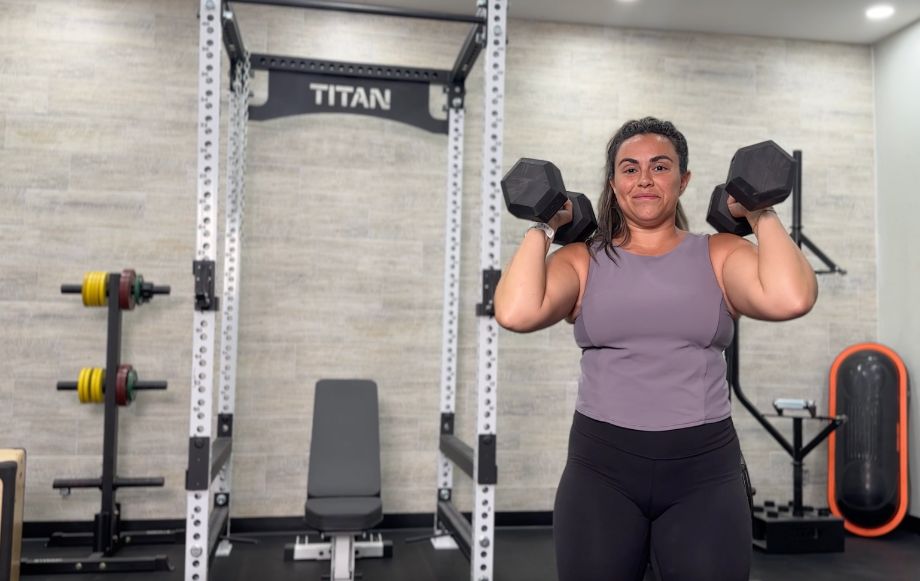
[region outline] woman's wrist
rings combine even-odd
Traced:
[[[538,230],[542,232],[549,241],[551,241],[555,235],[556,229],[546,223],[542,223],[538,222],[533,224],[528,227],[527,231],[534,230]]]
[[[548,252],[549,249],[552,243],[552,239],[555,234],[555,230],[547,224],[543,223],[535,223],[528,227],[525,233],[525,238],[532,232],[537,231],[539,235],[544,243],[544,252]],[[531,235],[536,236],[537,234]]]
[[[771,215],[776,216],[776,212],[772,206],[763,209],[750,212],[748,216],[748,221],[751,227],[754,231],[756,236],[758,224],[763,216],[773,214]]]

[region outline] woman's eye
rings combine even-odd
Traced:
[[[655,170],[658,171],[665,171],[668,169],[667,166],[660,164],[659,164],[655,166]]]

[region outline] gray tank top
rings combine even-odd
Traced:
[[[599,247],[595,260],[591,259],[580,313],[573,326],[576,343],[583,349],[576,410],[591,418],[627,428],[658,431],[695,426],[722,420],[730,416],[731,411],[723,352],[733,337],[732,318],[725,303],[710,261],[708,235],[687,233],[676,248],[662,256],[640,256],[617,248],[617,264]]]

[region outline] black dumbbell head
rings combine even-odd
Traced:
[[[795,174],[795,159],[772,141],[766,141],[739,149],[732,160],[728,178],[725,185],[726,189],[731,196],[749,210],[759,210],[784,201],[792,191]]]
[[[557,244],[565,245],[574,242],[584,242],[597,230],[597,220],[590,200],[583,193],[566,192],[568,199],[572,201],[573,211],[573,221],[557,229],[553,242]]]
[[[723,232],[732,233],[742,237],[753,233],[749,223],[746,219],[740,219],[733,217],[729,211],[727,202],[728,194],[724,184],[719,184],[713,191],[707,216],[707,222],[718,232]]]
[[[507,208],[511,214],[519,218],[539,222],[547,222],[564,204],[566,200],[564,184],[559,170],[552,162],[526,158],[522,158],[516,162],[509,172],[502,179],[501,186]]]

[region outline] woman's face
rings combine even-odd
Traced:
[[[679,160],[675,147],[667,137],[657,134],[638,134],[624,141],[617,151],[611,184],[618,203],[630,227],[654,228],[666,223],[674,224],[678,200],[690,180],[690,172],[680,175]]]

